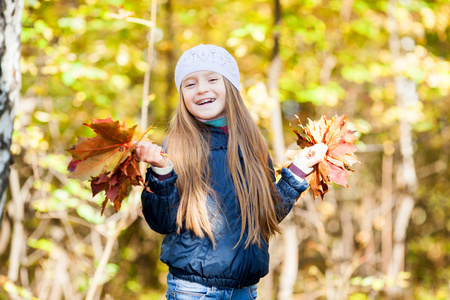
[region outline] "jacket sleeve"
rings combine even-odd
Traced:
[[[299,196],[307,189],[309,185],[305,180],[301,181],[297,180],[293,174],[287,169],[283,168],[281,172],[281,177],[277,183],[276,182],[276,186],[279,196],[281,202],[277,211],[278,222],[281,222],[287,215],[290,212]]]
[[[179,194],[175,184],[177,177],[174,170],[171,177],[162,181],[160,181],[153,177],[149,168],[146,175],[146,182],[151,191],[143,190],[141,197],[143,212],[145,219],[151,228],[158,233],[165,234],[171,233],[176,231],[176,219],[179,202]]]

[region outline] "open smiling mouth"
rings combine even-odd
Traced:
[[[203,99],[197,102],[196,104],[199,105],[203,105],[212,103],[217,100],[214,98],[209,98],[207,99]]]

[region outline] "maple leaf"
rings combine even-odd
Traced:
[[[113,121],[110,116],[105,119],[92,119],[90,124],[82,124],[94,130],[96,136],[89,138],[79,138],[76,144],[66,150],[72,154],[72,161],[68,164],[69,177],[78,179],[83,181],[88,179],[91,183],[91,189],[94,196],[100,192],[105,190],[105,199],[102,204],[102,215],[109,199],[113,205],[117,213],[120,209],[123,199],[127,197],[132,185],[140,186],[144,186],[144,181],[141,174],[135,151],[137,141],[140,141],[151,128],[147,129],[143,134],[137,135],[135,126],[128,128],[125,122]]]
[[[358,150],[353,144],[357,139],[353,131],[348,129],[348,116],[344,115],[334,117],[330,120],[327,115],[323,115],[317,123],[308,119],[308,125],[303,125],[298,117],[297,118],[301,131],[295,129],[291,127],[297,137],[297,145],[301,148],[308,147],[322,142],[328,146],[328,150],[325,156],[324,160],[313,166],[313,170],[307,179],[314,198],[320,195],[323,200],[324,194],[328,192],[330,183],[332,182],[349,188],[347,181],[348,176],[352,171],[351,167],[354,163],[359,162],[354,152]],[[285,152],[289,160],[278,165],[281,167],[287,167],[291,164],[293,159],[301,150],[291,150]]]

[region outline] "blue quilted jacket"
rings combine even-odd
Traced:
[[[210,130],[210,155],[209,160],[211,184],[219,199],[218,204],[213,200],[209,201],[208,208],[220,205],[220,209],[211,210],[212,219],[217,247],[214,248],[209,238],[200,238],[196,236],[189,230],[181,230],[180,234],[176,234],[176,217],[179,201],[179,194],[175,184],[177,177],[174,170],[171,178],[160,181],[156,179],[147,170],[147,182],[153,194],[144,190],[142,198],[143,213],[148,224],[154,231],[166,235],[162,244],[160,260],[169,266],[169,270],[175,277],[209,286],[240,288],[255,284],[268,273],[269,260],[268,245],[263,242],[261,247],[255,244],[245,248],[246,232],[237,246],[241,231],[240,209],[239,204],[235,199],[236,193],[226,158],[228,135],[218,128],[207,126]],[[298,197],[309,185],[305,182],[298,182],[287,169],[282,169],[281,177],[276,186],[284,206],[277,211],[279,222],[289,213]]]

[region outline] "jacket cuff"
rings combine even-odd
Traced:
[[[302,181],[313,171],[313,168],[308,167],[296,157],[291,165],[289,166],[289,170],[294,176],[297,180]]]
[[[150,167],[151,173],[154,177],[160,181],[162,181],[171,177],[172,177],[173,164],[170,160],[169,162],[169,166],[164,168],[161,168],[153,166]]]
[[[288,187],[291,189],[287,188],[283,189],[287,195],[291,198],[293,198],[297,199],[301,193],[305,191],[308,187],[309,185],[307,181],[302,179],[303,180],[298,180],[294,174],[288,169],[287,168],[283,168],[281,174],[281,179],[278,183],[278,185]]]
[[[151,192],[164,197],[169,196],[173,193],[176,188],[175,187],[175,183],[177,179],[177,176],[173,170],[168,174],[169,178],[166,179],[168,180],[161,181],[154,177],[152,173],[153,172],[151,168],[147,169],[146,179],[146,183]]]
[[[173,164],[170,160],[169,162],[169,166],[165,167],[166,168],[161,168],[153,166],[151,166],[152,171],[156,174],[159,175],[166,175],[170,173],[173,169]]]

